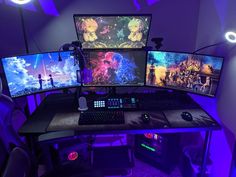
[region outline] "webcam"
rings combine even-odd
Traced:
[[[151,41],[154,42],[155,46],[155,47],[157,50],[161,48],[163,46],[162,43],[164,39],[160,37],[155,37],[157,38],[152,38]]]

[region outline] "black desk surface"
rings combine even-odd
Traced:
[[[78,125],[80,114],[78,107],[77,99],[75,99],[74,95],[56,94],[48,95],[32,115],[19,130],[19,133],[24,135],[35,134],[42,134],[50,132],[69,132],[75,135],[82,133],[136,133],[153,132],[160,133],[183,132],[215,130],[220,129],[220,125],[211,117],[196,103],[188,95],[163,92],[165,93],[158,94],[132,94],[132,97],[135,97],[139,99],[139,109],[134,111],[124,111],[125,119],[125,124],[119,125]],[[186,121],[181,118],[181,112],[187,111],[191,113],[193,117],[193,121]],[[151,117],[150,123],[143,123],[141,120],[141,113],[148,113]],[[86,97],[88,102],[93,100],[95,98],[104,97],[104,95],[87,95]]]

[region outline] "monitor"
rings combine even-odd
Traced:
[[[223,58],[219,57],[204,55],[191,54],[185,53],[170,52],[158,51],[149,51],[148,53],[146,71],[146,85],[151,86],[159,87],[163,88],[174,89],[190,92],[199,94],[213,97],[216,93],[217,87],[219,83],[220,75],[223,63]]]
[[[59,56],[59,52],[53,52],[37,54],[9,57],[3,58],[1,60],[3,68],[9,89],[11,97],[18,97],[51,90],[60,89],[79,86],[81,85],[80,70],[78,63],[75,65],[74,57],[70,51],[60,52],[60,54],[62,61],[58,61]]]
[[[87,55],[85,67],[83,71],[83,82],[84,86],[144,86],[145,76],[146,51],[140,50],[127,50],[129,51],[121,50],[114,49],[112,50],[91,50]]]
[[[78,40],[82,42],[82,47],[87,49],[102,48],[141,48],[145,47],[147,43],[150,26],[151,20],[151,14],[139,15],[117,15],[111,14],[113,15],[74,15],[74,19]]]

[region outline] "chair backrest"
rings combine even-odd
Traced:
[[[2,93],[2,84],[0,79],[0,138],[7,149],[9,152],[11,149],[11,145],[20,146],[23,144],[19,136],[15,130],[14,129],[12,120],[13,118],[13,113],[15,110],[15,105],[12,99],[9,97],[3,94]]]
[[[0,78],[0,94],[1,96],[2,92],[3,89],[1,77]]]
[[[0,138],[0,176],[2,171],[3,172],[6,165],[7,160],[9,153],[8,153],[6,148],[2,140]]]
[[[2,177],[30,177],[31,173],[31,169],[32,165],[31,160],[29,155],[24,149],[17,147],[15,147],[11,152],[8,159],[7,164]]]

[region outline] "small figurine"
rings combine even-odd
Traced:
[[[83,37],[86,42],[92,42],[96,40],[97,38],[97,36],[95,32],[96,32],[98,28],[98,24],[94,19],[90,18],[86,19],[82,22],[82,28],[84,31]]]
[[[142,37],[142,35],[143,35],[141,31],[143,30],[143,26],[144,26],[142,21],[139,19],[134,19],[136,18],[132,19],[128,24],[128,27],[130,31],[130,35],[128,36],[128,40],[129,39],[133,42],[137,41],[141,41]]]

